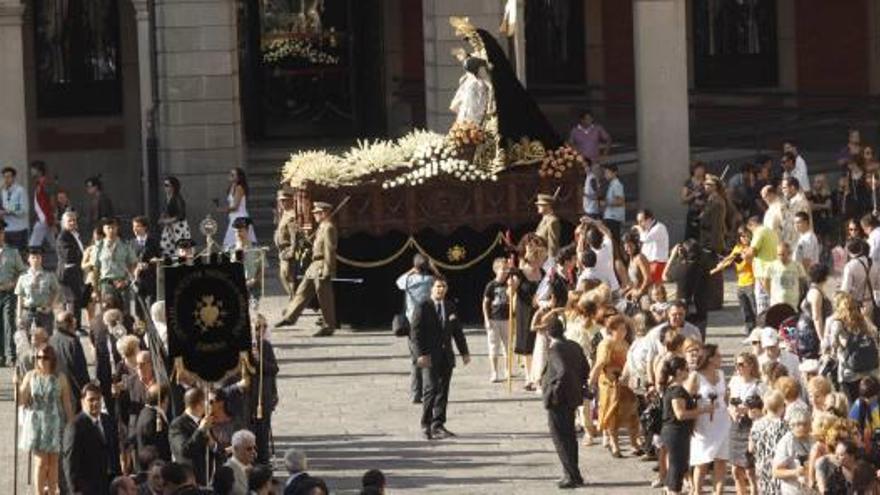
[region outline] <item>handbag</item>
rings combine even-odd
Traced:
[[[401,312],[394,315],[392,318],[391,326],[392,332],[396,337],[408,337],[411,331],[411,326],[406,314],[406,299],[409,294],[409,290],[408,287],[404,289],[404,294],[402,308]]]
[[[393,334],[397,337],[407,337],[410,333],[410,324],[404,312],[393,315],[391,326]]]

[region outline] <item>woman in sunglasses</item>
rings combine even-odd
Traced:
[[[63,428],[66,422],[71,421],[74,417],[70,386],[65,376],[56,372],[57,357],[52,347],[46,344],[34,353],[35,367],[25,375],[19,387],[21,402],[26,410],[20,440],[19,449],[33,452],[33,464],[34,494],[42,494],[46,488],[49,493],[56,493],[59,479],[59,455]]]

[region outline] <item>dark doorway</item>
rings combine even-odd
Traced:
[[[304,139],[337,138],[380,135],[384,133],[383,50],[382,3],[378,0],[242,0],[239,11],[241,72],[245,131],[249,140],[300,138]]]
[[[695,83],[698,88],[772,87],[778,85],[777,21],[776,0],[701,0],[693,2],[693,28]]]
[[[579,85],[585,83],[585,42],[584,0],[527,0],[525,4],[526,68],[528,85],[530,89],[543,87]]]
[[[122,110],[122,93],[120,60],[119,11],[117,2],[86,0],[35,0],[33,4],[33,15],[37,102],[37,116],[42,117],[64,117],[120,114]]]

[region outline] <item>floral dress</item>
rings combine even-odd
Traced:
[[[19,446],[20,450],[48,453],[59,453],[62,433],[61,386],[58,376],[33,373],[30,383],[32,402],[23,415],[22,433]]]
[[[772,462],[777,444],[788,431],[788,427],[784,421],[774,415],[768,415],[755,422],[750,433],[750,439],[754,449],[755,468],[758,486],[758,493],[765,495],[778,495],[780,491],[779,481],[772,476]]]

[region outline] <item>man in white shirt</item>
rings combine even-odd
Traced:
[[[846,248],[849,260],[844,266],[841,283],[840,290],[851,294],[853,299],[868,307],[872,303],[872,299],[868,281],[870,280],[870,286],[875,291],[880,290],[880,264],[873,263],[868,256],[869,248],[866,242],[860,239],[853,239],[848,242]]]
[[[588,246],[596,253],[596,264],[593,272],[599,280],[606,281],[613,294],[617,292],[620,288],[614,269],[613,244],[611,231],[601,222],[597,221],[587,220],[588,226],[586,233],[586,239]]]
[[[811,192],[811,187],[807,169],[807,165],[804,159],[799,153],[796,143],[792,140],[788,140],[783,143],[783,153],[784,151],[783,162],[784,176],[793,176],[798,179],[802,190],[805,192]],[[791,163],[786,163],[789,158]]]
[[[784,366],[788,372],[788,376],[800,381],[800,373],[799,368],[800,362],[797,356],[786,349],[782,349],[779,344],[779,335],[777,330],[771,327],[762,328],[761,345],[763,352],[758,356],[759,366],[762,370],[767,362],[778,362]]]
[[[586,177],[584,185],[583,202],[584,213],[591,218],[601,221],[602,215],[602,210],[600,206],[601,182],[600,175],[595,172],[596,167],[591,163],[589,159],[585,159],[586,163],[585,167],[586,171]]]
[[[704,342],[699,328],[685,321],[686,311],[686,305],[680,301],[672,301],[667,310],[667,321],[651,329],[644,337],[649,343],[645,358],[647,363],[653,363],[655,357],[665,353],[666,348],[665,342],[669,334],[675,335],[679,334],[687,339],[691,339],[699,343]],[[651,381],[656,383],[659,377],[654,376],[654,371],[652,366],[647,366],[649,377],[651,377]]]
[[[867,241],[869,248],[869,257],[875,263],[880,262],[880,221],[870,213],[863,216],[860,220],[860,223],[863,230],[867,235]]]
[[[26,193],[23,187],[15,182],[17,171],[11,167],[2,168],[3,185],[0,191],[0,204],[2,208],[0,216],[6,223],[6,242],[23,253],[28,244],[28,202]]]
[[[797,212],[794,216],[794,225],[799,237],[795,248],[794,259],[802,264],[805,270],[809,270],[811,266],[819,262],[820,253],[821,251],[819,242],[817,237],[812,229],[809,216],[803,212]]]
[[[771,185],[767,185],[762,188],[761,193],[761,198],[768,206],[763,218],[763,225],[776,233],[777,237],[780,241],[784,241],[783,234],[783,228],[785,217],[785,212],[786,208],[784,202],[780,197],[775,187]]]
[[[647,209],[642,209],[637,214],[637,219],[636,228],[639,234],[640,241],[642,245],[641,252],[648,259],[650,272],[652,283],[657,284],[662,283],[662,275],[669,256],[669,235],[666,226],[657,220],[651,210]]]

